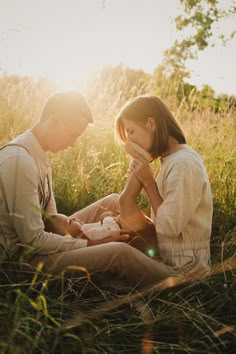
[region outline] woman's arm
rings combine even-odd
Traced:
[[[157,212],[163,201],[163,200],[159,193],[157,185],[154,179],[149,183],[147,184],[144,182],[143,186],[145,190],[153,211],[156,216],[156,214]]]
[[[147,196],[149,200],[154,213],[156,214],[158,209],[162,203],[163,201],[162,197],[161,197],[159,192],[149,163],[144,159],[140,156],[139,158],[134,159],[131,163],[129,170],[131,172],[135,174],[135,175],[143,186],[146,192]]]
[[[169,237],[177,237],[193,216],[202,199],[202,194],[207,187],[206,176],[201,166],[195,163],[195,161],[183,160],[175,161],[170,165],[168,167],[168,173],[166,173],[164,194],[162,199],[159,193],[151,170],[149,166],[139,159],[134,160],[136,166],[132,166],[132,170],[143,185],[146,191],[155,215],[154,221],[157,232]]]

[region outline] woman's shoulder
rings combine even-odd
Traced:
[[[169,172],[174,170],[178,172],[181,171],[192,171],[196,172],[198,171],[202,173],[204,171],[205,173],[205,167],[202,158],[194,149],[187,145],[183,145],[181,149],[174,153],[162,159],[162,166],[163,170],[165,170]]]
[[[202,163],[202,159],[201,157],[193,148],[186,144],[183,144],[179,150],[163,158],[162,159],[162,164],[170,164],[183,163],[183,164],[186,162],[191,163],[195,161],[201,161]]]

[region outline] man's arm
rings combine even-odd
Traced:
[[[4,187],[9,212],[13,227],[15,230],[19,238],[19,243],[33,248],[35,253],[44,255],[83,247],[86,247],[88,241],[83,239],[73,239],[61,237],[62,236],[56,234],[45,232],[40,207],[38,192],[38,181],[37,168],[33,160],[30,156],[20,155],[22,156],[13,156],[1,164],[1,176]]]
[[[111,242],[126,242],[130,239],[130,235],[126,234],[121,234],[123,235],[110,236],[105,238],[101,240],[90,240],[86,241],[89,243],[87,245],[88,247],[91,246],[99,245]]]

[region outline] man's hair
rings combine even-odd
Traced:
[[[127,142],[127,136],[124,125],[123,118],[131,121],[143,127],[149,118],[153,118],[156,128],[154,141],[150,152],[154,157],[158,157],[168,149],[169,137],[170,136],[176,139],[180,144],[186,144],[186,139],[182,130],[173,115],[163,101],[156,96],[146,95],[144,96],[139,96],[131,100],[123,107],[118,116],[116,122],[116,131],[118,136],[123,143]]]
[[[87,101],[85,99],[82,94],[75,90],[70,90],[66,91],[60,91],[54,94],[47,99],[43,107],[40,117],[41,121],[47,120],[51,115],[66,115],[74,117],[82,118],[87,119],[89,123],[93,123],[93,115],[91,110],[88,105]]]
[[[50,232],[58,234],[63,236],[67,233],[66,232],[60,225],[58,221],[58,215],[56,214],[51,214],[44,217],[44,222],[45,230],[48,232]]]

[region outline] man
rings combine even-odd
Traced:
[[[43,261],[45,271],[54,274],[59,274],[74,266],[86,268],[89,273],[101,272],[123,281],[130,285],[138,285],[143,286],[160,279],[155,272],[155,262],[125,243],[115,241],[126,241],[129,235],[121,235],[97,241],[81,239],[73,239],[46,232],[44,228],[43,214],[57,214],[56,205],[52,189],[52,181],[50,164],[46,153],[49,151],[55,153],[74,145],[78,137],[82,135],[89,123],[93,123],[93,117],[90,108],[81,94],[75,91],[68,91],[54,94],[46,101],[39,119],[31,130],[27,131],[2,148],[0,153],[0,250],[1,258],[7,257],[11,258],[14,254],[20,254],[25,248],[29,249],[31,257],[29,261],[33,266]],[[107,209],[117,214],[119,205],[119,198],[118,194],[113,194],[91,205],[75,214],[77,218],[86,223],[98,221],[101,214]],[[163,269],[163,279],[167,275]]]

